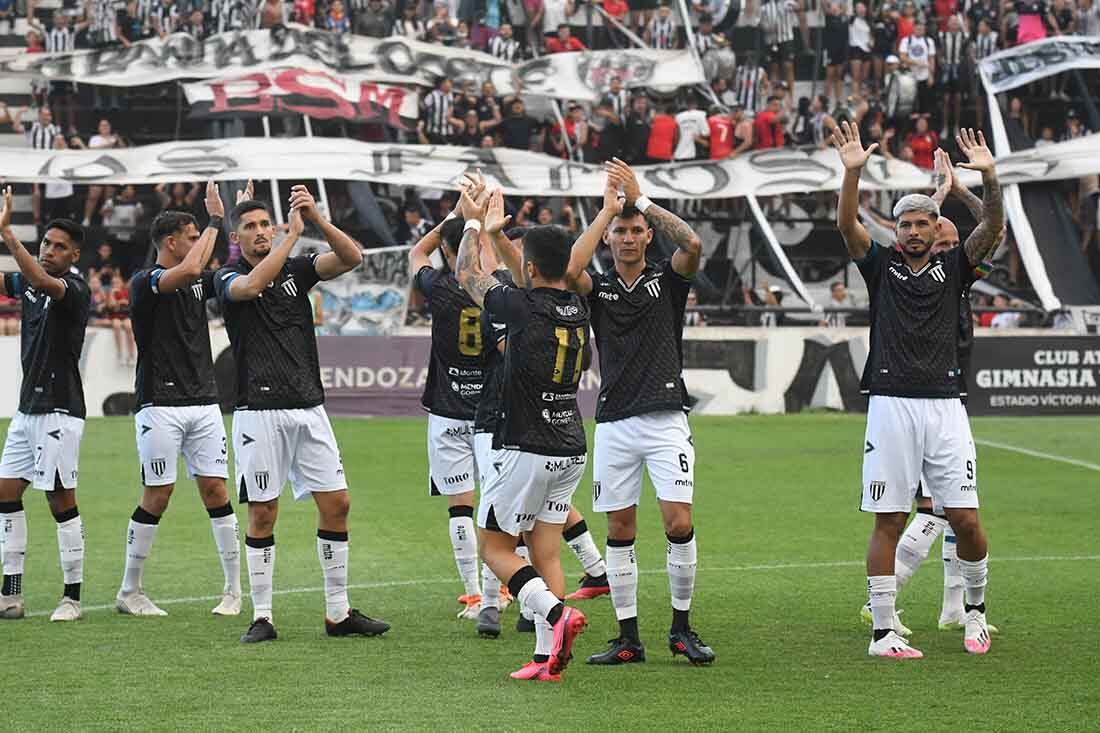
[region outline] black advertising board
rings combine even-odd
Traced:
[[[1100,414],[1100,336],[1006,337],[976,338],[974,344],[970,371],[968,411],[973,415],[1077,415]]]

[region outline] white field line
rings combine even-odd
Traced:
[[[700,572],[743,572],[854,567],[864,566],[863,559],[826,562],[759,564],[722,567],[699,567]],[[422,586],[460,583],[457,578],[447,577],[373,582],[347,585],[349,589],[375,589],[414,586]],[[1100,555],[1073,555],[1069,556],[1031,556],[990,558],[990,562],[1084,562],[1100,561]],[[157,606],[181,605],[219,601],[222,595],[208,595],[155,600]],[[314,586],[274,590],[272,595],[291,595],[309,593],[323,593],[323,587]],[[114,603],[82,607],[84,612],[95,612],[115,609]],[[666,568],[639,570],[640,574],[666,574]],[[53,611],[36,611],[27,613],[27,617],[46,617]]]
[[[1067,464],[1088,469],[1094,471],[1100,472],[1100,465],[1068,457],[1036,451],[1029,449],[984,439],[975,439],[975,443],[985,446],[1007,451],[1014,452],[1031,457],[1043,459]]]

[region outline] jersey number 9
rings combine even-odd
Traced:
[[[556,327],[555,332],[558,341],[553,376],[553,382],[560,384],[575,384],[579,382],[582,371],[583,356],[587,335],[587,331],[585,327],[570,329],[563,327]],[[571,378],[567,383],[564,379],[564,369],[567,361],[573,362]]]

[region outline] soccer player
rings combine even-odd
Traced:
[[[965,619],[964,648],[971,653],[986,653],[990,647],[984,599],[987,576],[987,541],[978,516],[976,456],[965,410],[959,399],[957,334],[961,293],[973,282],[973,270],[992,251],[1004,222],[1003,205],[993,157],[981,135],[965,129],[956,139],[968,161],[961,166],[982,173],[984,190],[981,221],[963,246],[932,257],[939,207],[931,198],[916,193],[902,198],[893,209],[899,250],[877,247],[857,217],[860,172],[877,145],[863,149],[858,129],[844,122],[831,137],[845,168],[836,222],[848,249],[868,284],[871,312],[870,351],[862,382],[871,395],[864,449],[862,510],[876,514],[867,557],[868,588],[873,620],[873,633],[868,655],[901,658],[918,658],[924,656],[893,629],[896,593],[895,554],[921,476],[936,505],[942,506],[957,539],[957,552],[965,586]]]
[[[647,469],[656,490],[667,540],[667,564],[673,612],[668,642],[673,655],[685,655],[694,665],[714,662],[715,654],[690,627],[689,618],[697,561],[697,550],[692,513],[695,452],[685,410],[686,391],[682,379],[681,344],[686,298],[700,261],[701,240],[684,221],[643,196],[633,170],[617,158],[608,164],[610,181],[625,193],[625,207],[611,217],[602,212],[600,233],[611,248],[615,269],[599,276],[586,273],[601,238],[581,238],[573,248],[567,278],[571,288],[588,299],[598,348],[602,381],[596,416],[593,508],[608,515],[606,561],[612,601],[619,624],[619,635],[605,652],[588,657],[589,664],[612,665],[645,661],[645,652],[638,630],[637,607],[638,572],[635,559],[636,513],[641,494],[643,468]],[[645,254],[656,229],[678,248],[670,259],[654,266],[647,263]]]
[[[505,579],[514,598],[534,612],[537,626],[535,658],[511,677],[525,680],[556,681],[570,660],[574,639],[587,623],[581,611],[563,605],[564,580],[560,563],[560,543],[572,496],[583,473],[586,460],[586,436],[575,396],[581,375],[591,359],[588,304],[565,289],[564,279],[569,258],[569,235],[562,227],[532,226],[523,236],[524,273],[528,288],[508,287],[480,269],[480,237],[489,205],[504,206],[501,194],[473,201],[465,190],[459,204],[466,221],[457,259],[457,279],[475,302],[484,307],[495,321],[506,324],[508,337],[504,365],[501,413],[494,438],[491,462],[478,511],[482,557],[499,579]],[[524,535],[534,567],[515,552],[519,535]]]
[[[10,186],[4,189],[0,220],[0,235],[19,268],[19,272],[3,273],[0,295],[22,300],[21,352],[22,382],[19,407],[8,428],[0,465],[0,543],[2,547],[3,582],[0,591],[0,619],[16,619],[25,616],[22,582],[27,541],[27,524],[22,499],[28,484],[44,492],[56,524],[64,587],[61,600],[50,621],[75,621],[82,617],[80,602],[85,548],[83,523],[76,502],[79,453],[86,412],[79,364],[90,308],[90,288],[74,267],[79,258],[84,233],[81,227],[66,218],[48,223],[36,260],[12,232],[13,197]]]
[[[309,291],[317,282],[338,277],[362,263],[362,251],[353,240],[320,215],[310,192],[301,185],[291,188],[289,234],[274,247],[275,226],[265,203],[244,199],[233,208],[231,241],[241,246],[241,260],[217,272],[214,285],[222,306],[235,361],[237,400],[233,423],[236,486],[240,487],[241,501],[248,501],[248,526],[245,543],[254,621],[240,640],[249,644],[278,638],[271,619],[275,552],[274,530],[283,486],[289,479],[296,501],[311,495],[318,509],[317,551],[324,577],[325,629],[329,636],[379,635],[391,627],[350,607],[348,596],[348,518],[350,503],[344,471],[333,432],[324,407]],[[319,228],[333,250],[326,254],[288,257],[308,219]]]
[[[205,203],[210,218],[201,233],[192,214],[168,210],[154,218],[150,235],[158,251],[154,266],[136,272],[131,281],[131,315],[137,347],[135,430],[143,488],[142,500],[131,516],[127,533],[125,571],[115,604],[119,613],[140,616],[166,616],[144,593],[142,581],[144,565],[152,549],[159,522],[167,508],[176,483],[178,457],[182,454],[209,516],[224,575],[222,599],[212,612],[217,615],[239,615],[241,607],[240,558],[238,524],[226,490],[228,459],[227,442],[218,401],[205,302],[214,297],[214,272],[205,269],[223,222],[224,206],[213,181],[207,183]]]

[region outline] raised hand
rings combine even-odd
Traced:
[[[299,210],[303,220],[318,220],[320,216],[317,207],[315,199],[306,186],[302,185],[296,185],[291,188],[290,204],[292,209]]]
[[[858,126],[852,125],[845,121],[834,128],[831,140],[833,144],[837,149],[843,164],[846,170],[861,170],[873,152],[879,147],[878,143],[874,143],[865,150],[862,145]]]
[[[937,191],[945,198],[952,190],[956,183],[949,156],[944,150],[937,148],[934,155],[935,159],[935,168]]]
[[[615,186],[623,191],[626,205],[633,205],[641,195],[640,187],[635,174],[628,164],[618,158],[614,158],[605,165],[609,176],[609,182],[613,182]]]
[[[461,216],[466,220],[471,220],[484,221],[487,211],[490,198],[483,193],[475,199],[476,186],[468,186],[462,190],[459,201],[458,209]]]
[[[11,186],[6,186],[3,191],[3,204],[0,210],[0,230],[5,230],[10,228],[13,210],[13,196]]]
[[[490,195],[488,201],[484,221],[485,231],[490,234],[495,234],[504,230],[512,220],[512,216],[504,214],[504,200],[502,188],[496,188]]]
[[[967,157],[969,162],[958,164],[963,168],[978,171],[982,173],[990,172],[995,169],[995,158],[987,146],[983,133],[979,130],[976,135],[974,130],[963,128],[956,137],[956,141],[961,152]]]
[[[237,191],[235,204],[238,204],[246,200],[250,200],[254,198],[254,182],[249,178],[243,191]]]
[[[603,209],[612,212],[615,216],[621,213],[625,205],[625,197],[619,193],[617,183],[613,180],[613,176],[609,173],[606,184],[603,199]]]
[[[217,184],[212,180],[207,183],[204,203],[209,216],[224,218],[225,213],[224,209],[224,205],[220,197],[219,188]]]
[[[304,221],[302,215],[302,211],[300,208],[292,207],[289,214],[288,221],[288,230],[289,234],[297,238],[304,232]]]

